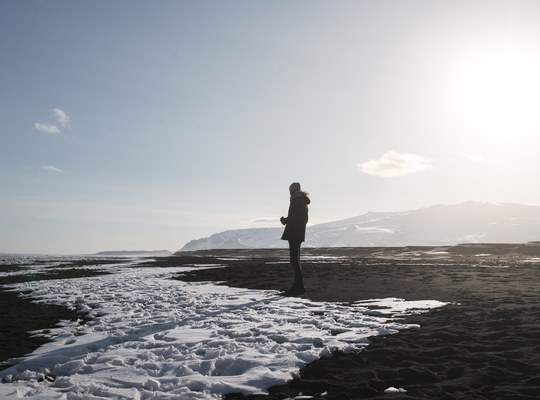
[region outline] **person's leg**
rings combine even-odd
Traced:
[[[295,281],[293,287],[295,287],[304,290],[303,273],[300,262],[300,252],[301,242],[289,242],[290,258],[290,263],[294,273]]]

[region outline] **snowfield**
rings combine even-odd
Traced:
[[[42,302],[64,305],[88,312],[93,318],[86,323],[66,321],[59,327],[44,333],[53,340],[17,362],[12,367],[0,372],[0,398],[59,399],[220,399],[222,394],[233,392],[263,393],[271,386],[284,383],[294,377],[303,366],[319,358],[330,356],[333,350],[358,351],[369,343],[367,337],[394,333],[401,329],[417,327],[400,323],[399,318],[407,314],[423,312],[446,304],[438,301],[407,302],[397,299],[387,299],[359,302],[352,305],[309,301],[304,299],[279,296],[276,291],[263,291],[232,288],[211,283],[188,283],[170,279],[174,275],[190,269],[185,267],[169,268],[134,268],[127,264],[109,267],[113,274],[89,278],[42,281],[13,285],[12,289]]]

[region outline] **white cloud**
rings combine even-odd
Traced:
[[[376,160],[371,160],[357,165],[360,171],[366,174],[384,177],[395,177],[420,172],[432,168],[431,161],[429,158],[415,154],[405,153],[403,154],[392,151],[388,151],[380,158]]]
[[[55,125],[46,124],[38,122],[37,121],[34,125],[34,129],[38,131],[38,132],[50,134],[58,134],[61,132],[59,128]]]
[[[69,116],[62,110],[57,108],[51,110],[50,117],[56,120],[56,124],[49,124],[38,122],[34,123],[34,129],[41,133],[54,134],[60,134],[61,132],[60,127],[65,128],[69,128],[71,120]]]
[[[65,171],[61,169],[51,165],[44,165],[43,167],[42,165],[42,170],[46,171],[48,174],[53,175],[65,174]]]
[[[66,128],[70,126],[71,119],[70,118],[63,110],[56,108],[54,108],[51,112],[51,116],[55,119],[56,119],[59,124],[64,128]]]

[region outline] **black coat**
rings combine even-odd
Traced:
[[[305,193],[299,193],[297,196],[295,192],[291,199],[287,217],[283,219],[283,223],[286,225],[281,239],[299,243],[305,241],[306,225],[308,221],[308,204],[310,204],[310,200]]]

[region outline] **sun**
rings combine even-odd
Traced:
[[[503,47],[480,52],[469,58],[462,66],[456,86],[458,107],[464,123],[477,133],[489,138],[506,137],[510,135],[519,135],[528,134],[540,131],[540,61],[535,52],[530,52],[509,47]]]

